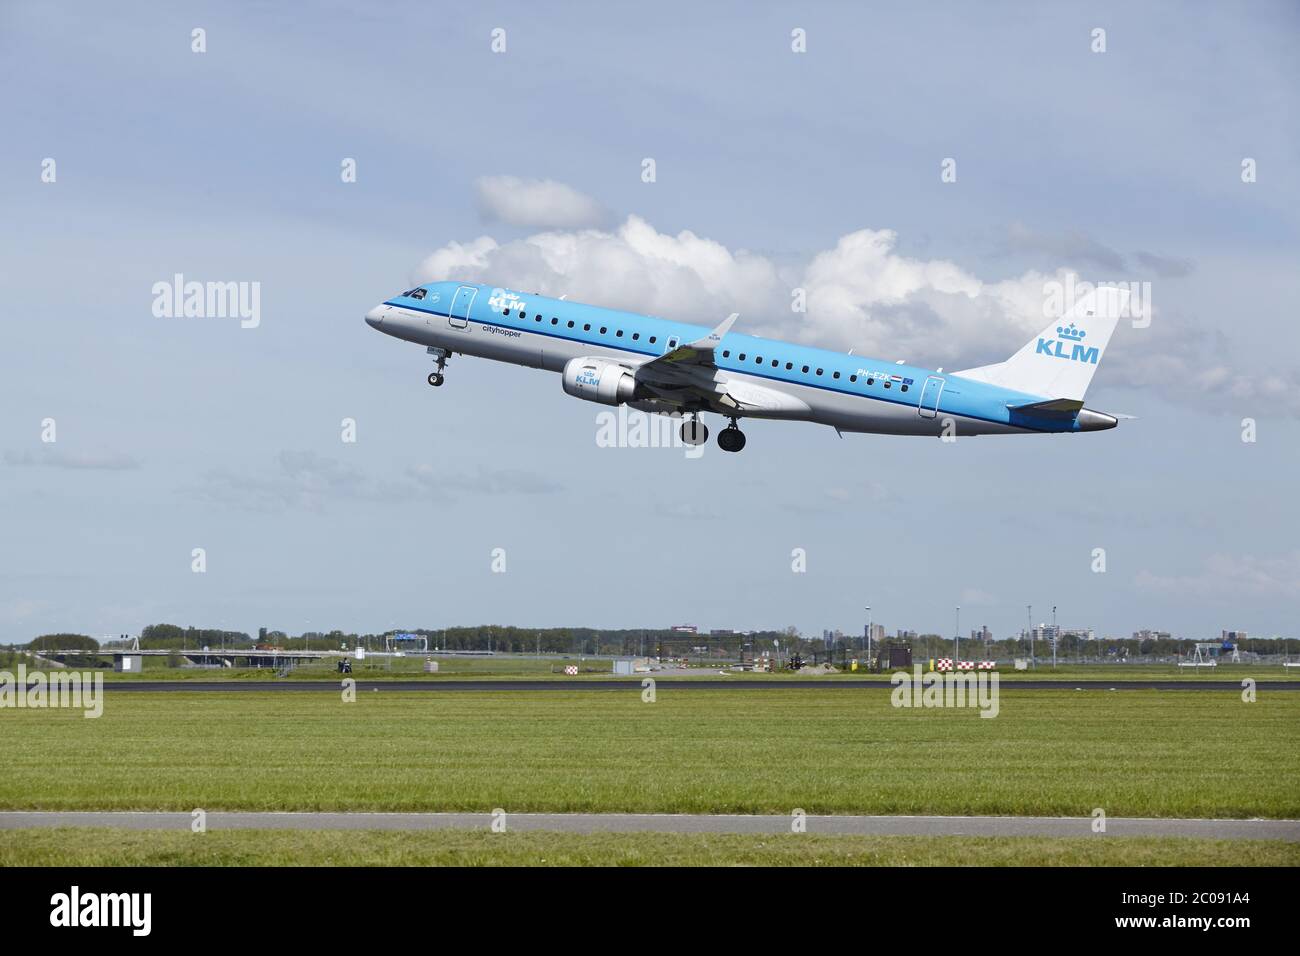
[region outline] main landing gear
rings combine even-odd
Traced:
[[[683,421],[680,432],[681,438],[685,444],[695,446],[701,445],[707,442],[709,433],[707,427],[699,418],[698,413],[690,413],[690,417]]]
[[[708,439],[708,428],[699,418],[698,413],[693,412],[681,423],[681,440],[688,445],[697,446],[706,443]],[[739,452],[745,447],[746,437],[737,424],[736,418],[732,418],[728,427],[720,432],[717,439],[718,445],[722,450],[729,452]]]
[[[444,384],[445,378],[443,371],[450,354],[448,350],[429,345],[427,352],[434,357],[437,365],[436,370],[428,375],[427,379],[429,386],[438,387]]]
[[[722,450],[729,452],[739,452],[745,447],[746,439],[744,434],[739,428],[735,418],[732,418],[729,426],[720,432],[717,439],[718,445]]]

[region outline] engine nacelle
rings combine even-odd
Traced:
[[[633,397],[636,389],[635,377],[629,369],[610,360],[591,357],[580,357],[567,361],[563,373],[563,389],[567,394],[586,400],[614,406],[630,401]]]

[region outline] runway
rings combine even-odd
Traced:
[[[627,679],[498,680],[453,679],[356,681],[357,692],[453,692],[608,691],[640,692],[645,675]],[[342,680],[287,680],[227,681],[173,680],[158,681],[108,680],[102,685],[107,692],[285,692],[340,692]],[[699,690],[803,690],[844,691],[870,689],[893,689],[889,679],[792,679],[768,680],[707,678],[655,679],[656,691]],[[1018,680],[1000,680],[999,692],[1024,690],[1111,691],[1151,690],[1168,691],[1242,691],[1241,681],[1141,680],[1120,682],[1034,679]],[[1300,691],[1300,681],[1271,681],[1255,683],[1257,692]]]
[[[1300,820],[1251,820],[1106,818],[1104,834],[1095,832],[1092,817],[828,816],[804,816],[805,832],[826,835],[1034,837],[1166,837],[1300,841]],[[792,815],[567,814],[501,813],[506,830],[686,834],[692,833],[775,834],[792,833]],[[399,830],[406,831],[489,829],[497,817],[487,813],[207,812],[205,822],[207,830]],[[135,830],[191,830],[193,817],[187,812],[24,812],[0,811],[0,830],[58,827],[114,827]]]

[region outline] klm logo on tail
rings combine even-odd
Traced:
[[[1077,361],[1096,365],[1099,360],[1100,352],[1097,347],[1086,347],[1081,343],[1087,333],[1072,323],[1064,327],[1057,327],[1056,331],[1059,339],[1038,338],[1035,353],[1072,361]],[[1072,349],[1066,352],[1067,342],[1072,344]]]

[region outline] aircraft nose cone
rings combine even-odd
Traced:
[[[386,306],[378,305],[365,314],[365,322],[372,327],[377,329],[382,325],[383,319],[383,314],[386,310]]]

